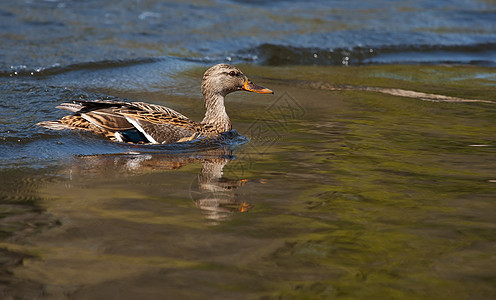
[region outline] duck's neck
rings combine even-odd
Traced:
[[[217,132],[225,132],[231,130],[231,122],[226,112],[224,104],[224,95],[220,94],[204,94],[206,111],[205,116],[201,123],[205,125],[209,125],[214,127]]]

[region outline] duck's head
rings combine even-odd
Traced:
[[[237,68],[228,64],[220,64],[213,66],[206,71],[203,77],[202,88],[202,92],[206,100],[209,96],[220,95],[225,96],[230,93],[241,90],[265,94],[273,94],[272,90],[256,85],[250,80]]]

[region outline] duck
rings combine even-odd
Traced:
[[[136,144],[170,144],[184,142],[204,138],[213,138],[221,134],[232,130],[232,125],[229,117],[226,112],[224,101],[228,94],[238,91],[245,91],[263,94],[275,94],[272,90],[255,84],[237,67],[227,64],[218,64],[207,69],[203,76],[201,87],[206,111],[203,120],[199,122],[195,121],[172,109],[164,106],[143,102],[129,102],[113,100],[74,100],[70,103],[62,103],[55,108],[66,110],[73,113],[54,121],[46,121],[38,123],[37,125],[54,130],[62,130],[66,129],[87,131],[112,141]]]

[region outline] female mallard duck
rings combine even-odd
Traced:
[[[227,94],[241,90],[265,94],[274,93],[270,90],[259,86],[250,81],[238,68],[227,64],[218,64],[208,69],[203,76],[202,89],[206,110],[204,119],[200,122],[196,122],[167,107],[141,102],[127,102],[95,100],[91,101],[83,100],[76,100],[71,103],[63,103],[56,107],[75,113],[54,121],[39,122],[38,125],[52,129],[75,129],[89,131],[106,137],[111,140],[123,142],[138,143],[167,144],[188,141],[204,137],[213,137],[223,132],[231,131],[231,122],[225,110],[224,99]]]

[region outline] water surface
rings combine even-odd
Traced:
[[[365,3],[336,1],[194,1],[186,2],[141,1],[5,1],[0,8],[2,44],[0,56],[0,240],[2,253],[0,295],[5,298],[120,298],[267,299],[397,298],[418,299],[490,299],[496,297],[495,225],[496,197],[496,118],[494,4],[490,1],[369,1]],[[34,124],[65,115],[53,107],[71,99],[113,99],[151,102],[169,106],[198,121],[204,113],[200,90],[201,76],[208,66],[221,62],[235,63],[256,83],[274,90],[274,96],[239,92],[228,96],[226,106],[237,133],[229,143],[187,146],[135,146],[109,142],[88,134],[42,129]]]

